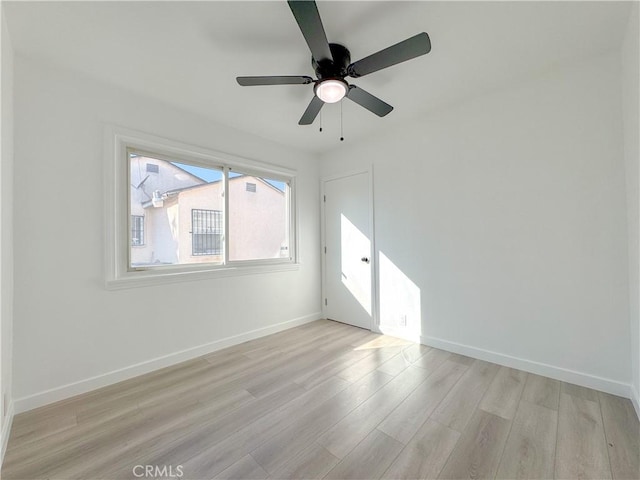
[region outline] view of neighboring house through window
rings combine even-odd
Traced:
[[[264,177],[244,175],[240,172],[230,172],[229,189],[229,260],[234,261],[281,258],[289,258],[289,185],[284,182]]]
[[[280,259],[290,260],[290,182],[268,178],[227,168],[198,165],[182,159],[176,159],[130,150],[128,154],[129,167],[130,245],[129,267],[134,269],[191,264],[224,264],[229,261]],[[224,228],[229,228],[227,240]],[[229,192],[225,196],[225,185]]]

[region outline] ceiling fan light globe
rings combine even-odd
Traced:
[[[315,94],[325,103],[335,103],[343,99],[348,91],[348,87],[345,81],[334,79],[328,79],[317,84],[315,88]]]

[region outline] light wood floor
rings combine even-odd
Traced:
[[[640,478],[638,421],[629,400],[516,370],[379,335],[331,321],[320,321],[253,341],[15,417],[2,472],[3,479],[70,478],[136,479],[135,465],[166,467],[164,475],[192,479],[231,478],[245,479],[284,478],[374,479],[379,478],[564,478]]]

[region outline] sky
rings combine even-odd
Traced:
[[[171,162],[176,166],[192,174],[208,183],[218,181],[222,179],[222,172],[219,170],[185,164],[175,162]],[[269,179],[263,177],[262,179],[276,188],[284,192],[285,184],[284,182]],[[243,175],[239,173],[230,172],[229,177],[232,178]]]
[[[172,164],[180,168],[209,183],[217,181],[222,179],[222,172],[218,170],[184,164],[176,162],[172,162]]]

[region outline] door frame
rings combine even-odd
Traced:
[[[368,234],[370,241],[371,289],[371,317],[370,331],[380,333],[378,318],[378,267],[375,238],[375,231],[373,165],[370,164],[360,169],[351,170],[321,177],[320,182],[321,245],[321,296],[322,317],[326,319],[326,307],[325,303],[326,293],[326,238],[325,185],[327,182],[366,173],[368,177],[369,190],[368,195],[369,219],[369,230]]]

